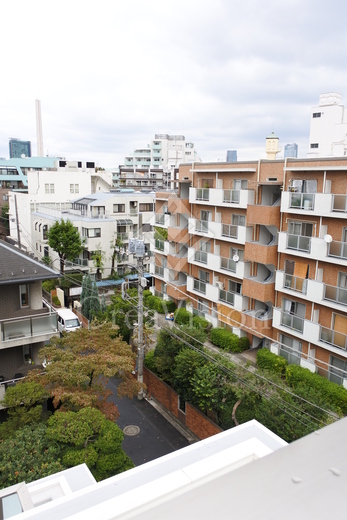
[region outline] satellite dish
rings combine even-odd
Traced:
[[[327,234],[324,236],[324,240],[328,243],[331,243],[333,239],[331,235]]]
[[[233,260],[234,262],[238,262],[239,261],[239,257],[236,253],[234,256],[233,254]]]

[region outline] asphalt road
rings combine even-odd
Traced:
[[[118,426],[124,431],[124,428],[131,426],[139,427],[138,433],[136,428],[128,428],[133,435],[124,434],[123,449],[134,463],[137,466],[172,452],[189,445],[189,441],[173,426],[150,404],[145,399],[139,400],[136,398],[130,399],[125,397],[120,400],[117,396],[117,380],[110,380],[108,385],[113,393],[112,401],[117,405],[120,413],[120,417],[117,421]]]

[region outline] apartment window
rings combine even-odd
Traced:
[[[48,258],[49,256],[49,247],[44,247],[44,258]]]
[[[329,376],[329,380],[338,384],[342,384],[344,379],[347,379],[347,362],[341,359],[331,355],[330,359]]]
[[[87,228],[82,228],[82,237],[94,238],[95,237],[101,237],[101,228],[93,228],[89,229]]]
[[[23,284],[19,286],[20,296],[20,306],[23,307],[28,307],[29,305],[29,288],[28,284]]]
[[[312,117],[315,118],[320,118],[321,116],[321,112],[316,112],[314,113],[313,113]]]
[[[230,279],[228,283],[228,288],[229,292],[235,293],[237,294],[241,294],[242,286],[242,284],[234,281],[230,281]]]
[[[79,184],[70,184],[70,193],[79,193]]]
[[[150,212],[154,211],[154,204],[152,203],[140,203],[139,207],[139,211],[142,212]]]
[[[247,189],[248,183],[249,182],[245,179],[234,179],[233,182],[233,189],[236,190]]]
[[[280,335],[280,355],[284,357],[288,362],[290,364],[294,364],[298,365],[300,362],[302,347],[302,343],[296,339],[289,337],[285,335]]]
[[[47,225],[43,225],[42,231],[43,235],[43,240],[47,240],[47,235],[48,227]]]
[[[3,197],[3,201],[8,201],[9,199],[8,195],[6,194],[4,194]]]
[[[243,226],[245,226],[245,215],[232,214],[232,225]]]
[[[113,204],[113,213],[125,213],[125,204]]]
[[[200,239],[199,246],[199,250],[203,252],[210,253],[211,251],[211,243],[207,241],[201,240]]]
[[[317,193],[317,180],[315,179],[310,180],[296,179],[292,179],[289,187],[289,191],[301,193],[307,193],[312,194]]]
[[[49,194],[49,185],[47,182],[45,185],[45,193],[48,194]]]
[[[203,221],[211,221],[212,219],[212,213],[211,211],[201,210],[200,215],[200,219]]]
[[[206,271],[200,270],[199,269],[198,274],[199,280],[205,283],[209,283],[210,275],[210,273]]]
[[[151,232],[153,228],[151,224],[147,223],[143,223],[145,224],[142,224],[142,230],[143,234],[145,232]]]
[[[319,148],[319,144],[317,143],[311,143],[310,146],[311,149],[317,149]]]
[[[230,247],[229,256],[230,259],[233,259],[238,257],[237,261],[243,261],[243,259],[244,251],[241,249],[237,249],[233,247]]]
[[[204,188],[213,188],[213,179],[202,179],[201,182],[201,187]]]

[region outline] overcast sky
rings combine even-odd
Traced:
[[[342,0],[62,0],[55,2],[44,0],[2,0],[0,38],[2,75],[0,105],[1,122],[0,157],[9,157],[8,138],[13,137],[32,141],[32,155],[37,153],[35,113],[35,99],[41,99],[44,153],[66,157],[71,160],[94,160],[99,166],[113,167],[123,163],[125,155],[150,142],[155,133],[182,134],[195,144],[203,161],[225,161],[226,149],[237,149],[239,160],[265,158],[265,138],[273,131],[279,136],[282,150],[287,143],[296,142],[299,146],[299,156],[307,156],[311,107],[318,105],[320,93],[337,91],[342,95],[342,102],[347,105],[347,43],[346,30],[347,2]]]

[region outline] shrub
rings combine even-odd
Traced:
[[[46,291],[50,293],[53,290],[59,285],[59,280],[57,279],[53,279],[49,280],[45,280],[42,284],[42,288]]]
[[[250,347],[250,342],[248,338],[249,337],[244,336],[242,337],[240,337],[239,340],[240,351],[242,352],[249,349]]]
[[[61,306],[61,304],[59,299],[55,294],[52,298],[52,302],[54,306],[59,307]]]
[[[147,297],[146,297],[145,301],[145,305],[150,309],[155,309],[156,301],[156,297],[152,295],[151,295]]]
[[[174,301],[170,300],[165,300],[166,311],[169,313],[171,313],[175,311],[176,309],[176,305]]]
[[[284,376],[286,371],[287,364],[287,360],[282,357],[272,353],[266,348],[263,348],[257,351],[257,364],[259,368],[269,370],[277,373]]]
[[[154,350],[150,350],[145,357],[144,361],[144,365],[150,370],[155,373],[156,373],[156,361],[155,352]]]
[[[345,416],[347,413],[347,390],[343,387],[317,374],[311,372],[307,369],[296,365],[291,365],[287,367],[286,374],[286,381],[291,387],[303,393],[305,392],[305,387],[307,387],[315,390],[315,393],[324,396],[325,401],[336,408],[341,410]]]
[[[210,330],[212,326],[210,322],[204,318],[200,316],[196,315],[197,316],[194,316],[192,321],[195,328],[204,329],[202,330],[208,331]]]
[[[181,325],[187,325],[189,324],[191,319],[192,319],[192,314],[188,312],[185,308],[178,308],[174,313],[174,319],[176,324]]]
[[[227,351],[236,352],[241,352],[239,339],[237,335],[226,329],[222,328],[212,328],[210,335],[210,339],[213,344]]]

